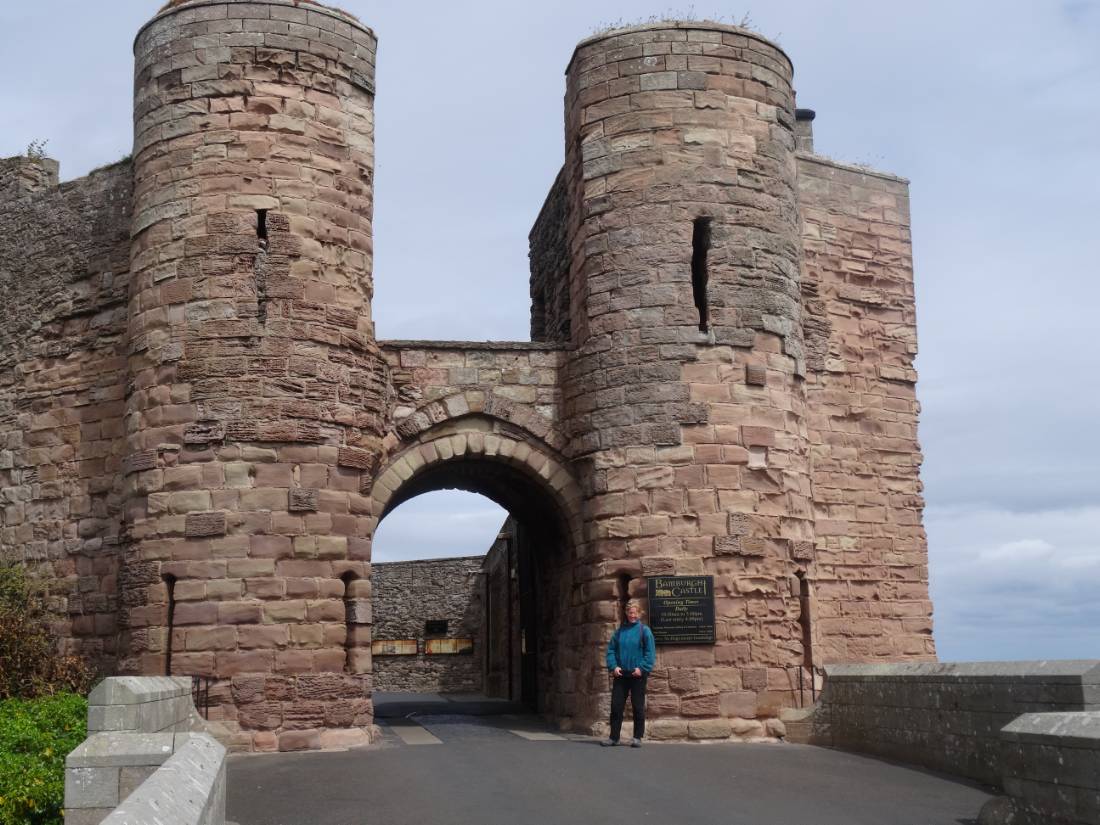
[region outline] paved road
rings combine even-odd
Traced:
[[[381,720],[383,743],[343,753],[234,756],[229,763],[228,818],[244,825],[511,825],[658,823],[662,825],[960,825],[974,822],[988,794],[980,788],[929,773],[837,751],[794,745],[697,745],[648,743],[641,749],[599,747],[594,740],[551,733],[532,717],[435,715]]]

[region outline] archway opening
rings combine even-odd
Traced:
[[[516,467],[492,458],[465,456],[427,467],[404,482],[387,503],[372,543],[372,591],[373,595],[372,666],[375,700],[400,706],[403,695],[456,697],[455,708],[462,709],[464,701],[501,700],[551,715],[556,711],[558,688],[554,676],[563,648],[571,585],[567,527],[559,506],[541,480]]]

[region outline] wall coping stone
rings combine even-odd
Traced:
[[[113,732],[96,733],[87,739],[66,757],[65,766],[69,768],[159,765],[164,763],[175,752],[177,736],[186,736],[190,734]]]
[[[105,679],[93,688],[88,697],[88,705],[124,705],[145,703],[190,695],[192,687],[191,679],[187,677],[171,677],[165,676],[153,677],[123,676]]]
[[[842,170],[865,175],[903,184],[908,186],[911,182],[908,178],[873,168],[856,164],[839,161],[820,154],[800,150],[795,152],[796,158],[800,161],[804,161],[826,166],[838,168]]]
[[[378,342],[379,348],[408,349],[450,349],[485,350],[558,351],[567,352],[568,348],[562,346],[561,342],[499,341],[461,341],[439,340],[382,340]]]
[[[1022,715],[1001,729],[1001,738],[1008,741],[1053,744],[1050,740],[1056,739],[1058,745],[1100,750],[1100,711],[1082,711],[1076,712],[1032,713]]]
[[[102,821],[102,825],[133,825],[137,823],[163,823],[167,825],[218,825],[224,822],[226,749],[208,734],[180,734],[185,741],[167,761]]]
[[[989,681],[1079,684],[1100,684],[1100,660],[1050,660],[1046,661],[880,664],[843,664],[825,665],[826,679],[841,681],[879,681],[892,678],[923,682],[950,682]]]
[[[421,559],[417,559],[372,563],[372,569],[391,566],[432,565],[444,562],[465,562],[484,559],[487,554],[481,554],[477,555],[473,555],[454,557],[445,557]]]

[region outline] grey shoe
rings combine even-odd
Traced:
[[[618,741],[607,738],[600,742],[601,746],[606,747],[612,747],[618,745]]]
[[[630,747],[635,748],[639,748],[643,745],[641,739],[637,738],[632,738],[630,742]]]

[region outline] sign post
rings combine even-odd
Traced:
[[[713,576],[659,576],[648,578],[648,600],[650,625],[656,644],[715,644],[715,619]]]

